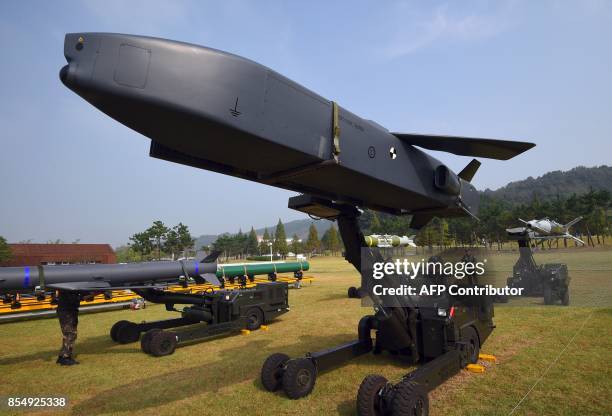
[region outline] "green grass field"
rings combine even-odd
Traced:
[[[342,258],[313,258],[311,273],[317,280],[303,289],[290,291],[291,311],[270,325],[269,331],[255,331],[248,335],[232,335],[181,347],[172,356],[156,358],[141,353],[139,344],[117,345],[110,340],[108,332],[113,323],[122,319],[141,321],[173,316],[157,304],[140,311],[127,310],[81,315],[76,352],[82,365],[71,367],[58,367],[55,361],[61,338],[57,321],[52,319],[2,324],[0,330],[0,396],[67,396],[70,402],[68,409],[39,412],[46,414],[100,415],[130,413],[165,415],[187,414],[210,415],[354,414],[356,389],[367,374],[379,373],[394,381],[410,370],[387,355],[360,357],[336,370],[319,375],[313,395],[297,401],[264,391],[258,379],[261,364],[269,354],[280,351],[295,356],[355,339],[358,319],[371,311],[346,295],[347,286],[358,285],[358,275]],[[483,352],[495,354],[500,361],[481,375],[463,371],[431,393],[431,415],[508,415],[535,383],[539,381],[513,414],[524,415],[612,415],[612,285],[612,250],[569,249],[536,254],[539,262],[562,261],[569,264],[573,307],[544,306],[541,298],[514,300],[507,306],[495,308],[496,329],[483,347]],[[491,253],[495,258],[495,271],[501,280],[509,274],[518,253]],[[0,414],[11,414],[6,407],[0,407]]]

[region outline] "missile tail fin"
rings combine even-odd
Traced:
[[[574,225],[578,222],[582,220],[584,218],[581,216],[579,216],[563,226],[567,230],[569,230],[570,227]]]
[[[216,286],[221,286],[221,283],[216,274],[212,273],[206,273],[199,276],[209,283]]]
[[[458,177],[468,182],[471,182],[481,164],[482,163],[475,159],[471,159],[473,160],[469,162],[469,164],[465,166],[463,170],[458,174]]]
[[[212,252],[200,261],[200,263],[212,263],[216,262],[221,252],[220,250],[216,250]]]
[[[584,247],[586,244],[586,243],[580,239],[568,233],[567,232],[566,237],[570,238],[583,245]]]

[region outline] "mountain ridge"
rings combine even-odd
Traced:
[[[559,170],[548,172],[535,178],[530,176],[525,179],[511,182],[506,185],[495,190],[487,189],[480,191],[480,195],[497,199],[502,199],[512,204],[528,203],[535,197],[542,199],[585,193],[592,189],[598,190],[604,189],[612,193],[612,166],[602,165],[601,166],[589,167],[579,166],[566,171]],[[313,220],[309,218],[290,221],[284,224],[287,238],[291,238],[296,233],[300,239],[307,239],[309,224],[314,223],[320,238],[333,222],[325,220]],[[196,247],[212,244],[219,235],[202,235],[196,239]],[[261,236],[267,227],[269,233],[273,234],[277,224],[268,226],[256,229],[256,233]]]

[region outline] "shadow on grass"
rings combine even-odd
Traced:
[[[163,359],[159,360],[160,375],[135,381],[99,392],[93,397],[76,404],[72,409],[72,415],[95,415],[147,409],[186,399],[208,392],[215,392],[221,389],[250,380],[256,379],[254,384],[260,389],[264,390],[259,380],[259,367],[272,351],[268,346],[274,340],[258,340],[248,344],[249,358],[248,362],[236,358],[245,353],[245,346],[225,349],[217,355],[219,359],[215,362],[165,373],[163,371]],[[302,356],[306,350],[319,350],[343,343],[351,339],[352,334],[339,334],[329,337],[301,336],[299,342],[282,347],[282,351],[293,357]]]
[[[339,403],[337,407],[337,411],[339,415],[354,415],[358,412],[356,412],[356,407],[355,400],[346,400],[340,403]]]
[[[316,302],[324,302],[342,299],[342,300],[346,299],[350,299],[348,297],[348,295],[346,291],[345,292],[335,293],[330,293],[327,295],[316,300]]]
[[[119,345],[112,341],[108,335],[101,335],[99,336],[86,338],[82,341],[77,340],[75,351],[77,358],[79,354],[105,354],[117,352],[110,349],[111,347]],[[0,359],[0,365],[26,363],[30,361],[41,360],[47,360],[51,358],[55,359],[59,352],[61,345],[58,341],[57,348],[41,351],[25,355],[8,357]],[[140,343],[133,343],[138,347],[130,350],[122,349],[122,353],[140,353]]]

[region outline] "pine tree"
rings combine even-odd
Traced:
[[[290,247],[292,252],[296,255],[302,250],[302,245],[297,234],[294,234],[292,237],[291,245]]]
[[[338,231],[335,226],[332,226],[332,228],[330,234],[330,244],[332,248],[332,252],[337,254],[340,250],[342,246],[340,238]]]
[[[12,253],[10,247],[2,236],[0,236],[0,262],[6,261],[11,259],[12,257]]]
[[[306,250],[310,253],[312,253],[318,251],[320,247],[320,243],[317,230],[314,224],[315,223],[312,223],[309,229],[308,240],[307,238],[306,246]]]
[[[258,250],[258,242],[257,235],[253,227],[252,227],[250,232],[249,232],[247,244],[247,253],[251,255],[255,255]]]
[[[274,251],[278,253],[282,256],[286,256],[288,252],[287,239],[285,231],[284,226],[281,220],[279,219],[275,232],[274,245],[273,244]]]
[[[373,211],[372,212],[372,216],[371,220],[370,229],[373,234],[379,233],[381,228],[381,224],[377,213]]]
[[[328,230],[326,230],[321,240],[325,249],[330,251],[332,255],[336,253],[340,250],[340,243],[337,231],[333,223]]]
[[[161,252],[163,245],[162,243],[165,239],[167,234],[169,230],[163,223],[163,222],[158,220],[153,222],[153,224],[150,228],[145,231],[151,239],[155,242],[155,246],[157,251],[157,260],[161,260]]]

